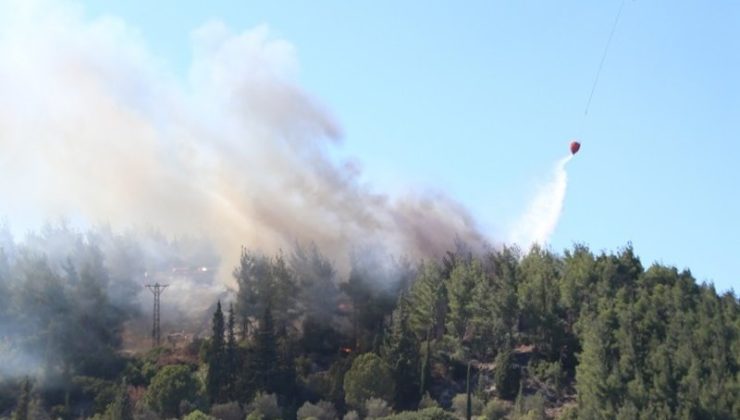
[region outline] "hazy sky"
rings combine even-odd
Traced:
[[[266,23],[272,36],[294,45],[299,62],[298,83],[331,113],[344,134],[334,156],[353,159],[362,171],[361,180],[376,191],[402,193],[407,189],[437,189],[463,203],[491,237],[504,240],[543,186],[552,181],[554,168],[567,152],[569,140],[579,138],[583,149],[568,165],[568,182],[562,215],[548,243],[556,252],[581,241],[596,251],[617,249],[631,241],[646,266],[653,261],[690,268],[699,281],[713,281],[721,290],[740,287],[740,269],[736,261],[740,250],[740,67],[740,3],[732,1],[626,1],[587,119],[583,111],[620,1],[527,1],[431,2],[365,1],[262,2],[213,0],[206,2],[158,1],[84,1],[85,16],[93,18],[102,14],[117,16],[139,31],[141,39],[168,70],[186,79],[191,64],[191,33],[210,19],[221,20],[237,33]]]

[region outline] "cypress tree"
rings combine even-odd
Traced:
[[[209,365],[206,383],[206,391],[211,402],[221,402],[223,398],[224,385],[226,382],[226,377],[227,373],[225,367],[224,328],[224,318],[219,299],[217,307],[213,315],[212,324],[212,337],[210,350],[208,360]]]
[[[516,396],[520,386],[520,373],[519,369],[514,363],[512,351],[508,346],[498,354],[495,360],[495,364],[496,368],[494,376],[494,380],[497,392],[500,398],[507,399],[512,399]]]
[[[466,381],[466,391],[467,395],[466,406],[466,419],[471,420],[472,414],[471,388],[470,384],[471,362],[468,362],[467,368]]]
[[[230,304],[228,315],[227,328],[227,337],[225,358],[227,391],[227,395],[229,399],[234,399],[236,390],[235,384],[237,379],[236,374],[238,365],[237,356],[237,347],[235,333],[235,316],[233,304]]]

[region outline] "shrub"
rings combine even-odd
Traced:
[[[545,383],[552,388],[558,396],[561,394],[567,380],[567,375],[559,361],[549,363],[545,361],[540,362],[535,364],[533,368],[535,376],[541,381]]]
[[[237,402],[229,402],[227,403],[219,404],[215,404],[211,407],[210,414],[220,420],[242,420],[246,417],[244,412]]]
[[[195,410],[190,413],[187,416],[183,417],[183,420],[219,420],[214,417],[207,415],[199,410]]]
[[[515,412],[514,414],[516,418],[529,419],[545,419],[545,397],[539,392],[534,395],[523,396],[520,392],[515,403]]]
[[[365,403],[365,408],[366,418],[369,419],[382,418],[391,415],[392,411],[390,407],[387,402],[382,399],[378,398],[369,398]]]
[[[282,411],[277,402],[277,398],[275,394],[270,394],[258,393],[250,404],[249,407],[250,411],[249,418],[257,419],[261,418],[269,420],[274,419],[280,419],[282,416]]]
[[[379,398],[388,401],[392,400],[395,393],[395,385],[392,378],[390,369],[386,363],[379,357],[372,353],[365,353],[356,358],[352,363],[352,367],[347,372],[344,377],[344,384],[345,399],[348,404],[354,408],[358,408],[363,406],[366,400],[373,398]]]
[[[360,417],[357,411],[353,410],[351,411],[350,411],[344,415],[343,420],[360,420]]]
[[[483,410],[482,415],[486,420],[497,420],[506,418],[510,410],[509,403],[507,404],[505,401],[497,399],[491,399],[485,406]]]
[[[334,406],[331,402],[323,401],[319,401],[316,405],[306,401],[298,410],[297,415],[298,420],[303,420],[311,418],[319,420],[337,420],[337,413]]]
[[[195,398],[197,390],[197,384],[192,376],[189,367],[182,365],[170,365],[164,367],[154,376],[149,387],[145,398],[148,405],[164,417],[179,417],[180,414],[179,409],[181,400],[189,401]]]
[[[454,413],[460,417],[466,418],[467,410],[467,394],[457,394],[452,401],[452,406]],[[483,408],[483,401],[479,398],[474,395],[471,395],[472,402],[471,400],[472,416],[478,416],[482,414]]]
[[[456,416],[438,407],[431,407],[417,411],[406,411],[386,417],[382,420],[459,420]]]
[[[426,392],[423,396],[418,405],[418,409],[421,410],[428,408],[439,407],[439,403],[434,399],[432,398],[428,392]]]

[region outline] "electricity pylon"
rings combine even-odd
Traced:
[[[158,282],[152,285],[150,284],[145,286],[154,294],[153,322],[152,331],[152,343],[153,347],[159,346],[160,342],[160,297],[165,288],[170,285],[163,284],[159,284]]]

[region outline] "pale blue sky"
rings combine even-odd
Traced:
[[[356,158],[363,166],[363,179],[379,191],[399,189],[399,185],[440,188],[464,204],[488,230],[505,230],[526,208],[538,186],[549,177],[553,164],[565,154],[569,140],[579,136],[584,146],[569,166],[569,184],[562,217],[550,243],[556,252],[581,241],[596,251],[616,249],[631,241],[646,266],[653,261],[690,268],[699,281],[713,281],[719,289],[739,288],[740,223],[736,220],[740,212],[740,3],[733,1],[627,1],[586,120],[582,116],[601,55],[621,0],[600,1],[356,2],[337,1],[289,2],[220,1],[188,2],[172,1],[98,1],[84,3],[89,16],[112,13],[138,29],[152,50],[177,73],[185,74],[190,60],[189,33],[209,19],[220,19],[237,32],[266,23],[276,36],[294,44],[300,60],[299,83],[332,111],[346,133],[339,154]]]

